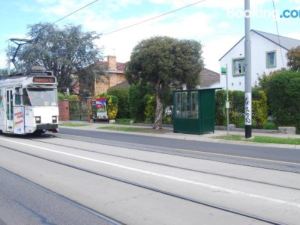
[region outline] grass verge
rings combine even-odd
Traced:
[[[245,140],[243,136],[239,135],[229,135],[227,136],[220,136],[216,137],[216,139],[220,139],[236,141],[242,141],[258,143],[262,143],[281,144],[285,144],[296,145],[300,145],[300,138],[282,138],[276,137],[260,136],[256,136],[253,138],[249,140]]]
[[[132,132],[150,133],[167,133],[168,131],[163,129],[159,130],[157,130],[150,128],[133,127],[123,126],[103,126],[101,127],[96,128],[98,129],[111,130],[115,131]]]
[[[79,123],[71,122],[68,122],[60,124],[60,126],[74,127],[78,127],[87,126],[89,125],[85,123]]]

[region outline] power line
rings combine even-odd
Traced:
[[[67,18],[80,11],[94,4],[100,0],[95,0],[83,6],[78,9],[75,10],[68,14],[53,22],[53,24],[54,24],[58,23]]]
[[[188,4],[184,6],[171,10],[155,16],[145,19],[133,24],[122,27],[119,28],[108,32],[103,32],[102,35],[108,35],[114,33],[137,26],[150,21],[166,16],[170,14],[172,14],[182,10],[196,5],[204,2],[208,0],[201,0],[193,3]]]
[[[276,5],[274,0],[272,0],[273,7],[274,13],[274,17],[276,26],[278,41],[279,46],[282,46],[281,45],[281,41],[279,31],[279,26],[278,22],[277,15]],[[284,60],[282,48],[280,47],[280,51],[281,55],[282,64],[284,67]]]
[[[196,5],[204,2],[208,0],[201,0],[193,3],[188,4],[178,8],[171,10],[155,16],[148,18],[133,24],[118,28],[118,29],[103,33],[101,34],[103,35],[107,35],[118,32],[123,30],[128,29],[132,27],[137,26],[150,21],[166,16],[177,12],[182,10]],[[91,2],[90,2],[83,6],[60,18],[53,22],[52,23],[52,24],[56,24],[69,17],[75,14],[84,9],[89,7],[99,1],[100,0],[95,0]],[[41,31],[43,29],[42,27]]]

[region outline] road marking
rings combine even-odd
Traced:
[[[200,150],[195,150],[178,148],[174,148],[174,150],[178,151],[182,151],[195,153],[195,152],[203,155],[206,156],[212,155],[225,157],[228,158],[245,159],[256,160],[254,161],[269,162],[276,163],[285,165],[287,164],[300,166],[300,163],[294,162],[283,161],[267,159],[258,158],[245,156],[241,156],[229,154],[217,153],[211,152],[207,152]],[[93,143],[95,144],[105,146],[112,146],[104,143],[103,143]],[[154,153],[158,153],[165,154],[164,152],[158,151],[154,151],[152,150],[149,152]],[[115,146],[113,147],[120,148],[130,150],[128,147]],[[79,137],[77,136],[67,134],[63,134],[64,136],[68,136]],[[174,156],[185,157],[184,155],[172,155]],[[168,149],[170,148],[164,147],[160,147],[160,148],[169,150]],[[254,145],[246,145],[249,146],[260,147],[256,145]],[[43,142],[46,143],[51,144],[51,142]],[[200,159],[203,160],[211,160],[209,159]],[[135,150],[141,151],[143,150],[136,149]],[[296,149],[290,149],[293,150],[298,150]],[[144,147],[144,145],[140,145],[143,147]],[[265,169],[269,169],[267,168],[262,168]],[[69,128],[72,129],[74,128]]]
[[[39,149],[45,151],[59,154],[75,158],[89,161],[115,167],[126,170],[144,174],[154,176],[171,180],[183,183],[190,184],[207,188],[232,194],[242,195],[248,197],[264,200],[280,204],[283,204],[295,207],[300,208],[300,203],[291,202],[264,196],[245,192],[226,188],[218,186],[195,181],[181,178],[149,171],[132,167],[122,165],[105,161],[82,156],[74,154],[61,151],[53,150],[49,148],[34,145],[11,140],[3,138],[0,138],[0,140],[1,140],[12,143],[29,147]]]

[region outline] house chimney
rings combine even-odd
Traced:
[[[111,71],[116,71],[117,69],[117,67],[116,56],[107,56],[108,66],[108,70]]]

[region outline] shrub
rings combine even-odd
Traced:
[[[264,126],[263,128],[266,129],[274,130],[278,128],[274,122],[268,121],[267,121]]]
[[[120,119],[121,118],[129,118],[130,115],[129,110],[129,89],[127,88],[122,88],[118,89],[109,89],[107,92],[108,95],[112,95],[117,97],[118,99],[118,112],[116,118]]]
[[[224,90],[219,90],[221,91],[217,91],[216,94],[215,99],[216,97],[216,124],[219,125],[225,125],[226,123],[226,113],[225,109],[226,93]]]
[[[136,85],[131,85],[129,89],[129,107],[130,117],[134,119],[137,122],[144,122],[145,120],[145,110],[146,106],[145,97],[147,94],[153,94],[151,90],[147,85],[138,84]]]
[[[297,47],[290,50],[289,51],[287,54],[288,60],[288,65],[291,69],[291,70],[300,72],[300,46]]]
[[[266,92],[269,100],[269,105],[274,121],[277,126],[297,126],[297,132],[300,133],[300,76],[300,72],[286,71],[279,71],[272,74],[266,79],[263,81],[262,85]]]
[[[254,88],[253,93],[252,105],[253,113],[252,111],[253,122],[253,126],[258,128],[262,128],[267,121],[268,114],[267,107],[267,98],[265,93],[261,90],[255,90]],[[244,92],[240,91],[229,91],[229,98],[230,104],[229,115],[229,119],[230,123],[234,124],[238,127],[244,127]],[[216,92],[216,125],[226,125],[226,110],[225,106],[226,98],[226,90],[221,90]]]
[[[268,117],[268,113],[267,98],[266,94],[263,90],[259,90],[255,89],[257,90],[253,90],[252,111],[253,109],[253,119],[256,128],[263,128],[266,123],[267,123]]]
[[[58,100],[64,100],[75,101],[79,101],[79,96],[77,95],[67,95],[60,92],[58,92]]]
[[[152,123],[154,121],[155,115],[155,108],[156,104],[155,97],[156,96],[148,94],[144,97],[145,105],[145,109],[144,113],[145,117],[145,122]]]

